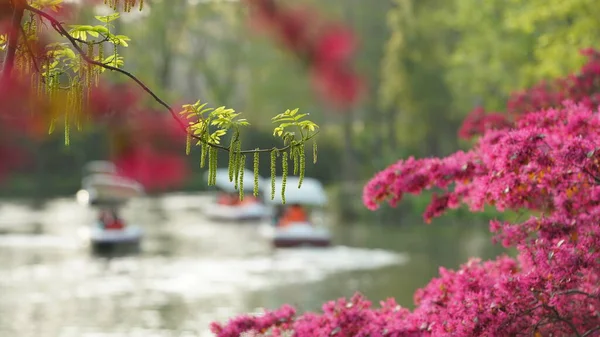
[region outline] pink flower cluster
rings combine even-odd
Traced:
[[[438,189],[424,215],[426,221],[464,203],[473,211],[481,210],[484,205],[490,205],[499,210],[523,210],[530,214],[528,219],[518,223],[495,221],[490,222],[490,229],[504,246],[516,248],[518,254],[515,259],[503,255],[491,261],[472,259],[455,271],[440,268],[440,276],[415,293],[416,308],[410,311],[389,300],[377,308],[359,294],[347,302],[343,299],[325,304],[322,312],[287,316],[283,323],[272,319],[269,326],[253,323],[238,324],[240,318],[214,330],[217,336],[237,336],[251,329],[257,335],[279,336],[284,331],[294,336],[361,336],[365,337],[408,336],[600,336],[600,115],[589,99],[565,102],[553,108],[544,107],[528,112],[519,112],[519,116],[510,126],[487,128],[470,151],[456,153],[445,158],[408,159],[399,161],[380,172],[365,186],[363,198],[367,207],[374,210],[385,200],[395,206],[406,193],[417,194],[430,189]],[[291,312],[288,306],[269,314],[275,316]],[[246,317],[244,322],[259,320]]]

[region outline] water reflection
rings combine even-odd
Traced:
[[[322,250],[272,250],[253,225],[218,224],[206,221],[197,208],[206,197],[195,197],[185,203],[185,196],[177,195],[174,203],[167,198],[142,200],[125,209],[124,216],[144,226],[147,236],[140,255],[107,259],[91,256],[77,239],[77,229],[93,220],[94,213],[76,204],[70,199],[57,200],[37,210],[17,205],[1,208],[0,223],[9,224],[13,227],[0,237],[0,336],[40,337],[85,336],[206,336],[208,324],[214,320],[223,320],[235,314],[252,311],[260,307],[276,307],[287,302],[297,304],[300,309],[316,309],[324,300],[349,295],[358,290],[364,291],[378,286],[375,272],[391,268],[395,270],[409,261],[405,254],[379,249],[375,246],[370,249],[343,246]],[[32,234],[28,227],[33,220],[41,224],[41,234]],[[354,247],[365,245],[349,243]]]

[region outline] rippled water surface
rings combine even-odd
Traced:
[[[262,308],[274,308],[284,303],[292,303],[302,310],[317,310],[324,301],[361,291],[376,300],[392,296],[409,303],[412,292],[434,273],[437,265],[451,264],[481,249],[481,237],[469,235],[468,244],[448,242],[442,245],[427,238],[427,233],[414,233],[364,226],[334,229],[336,246],[328,249],[300,249],[274,250],[260,235],[256,224],[221,224],[207,221],[202,214],[201,206],[208,200],[205,196],[172,195],[161,199],[143,200],[129,206],[124,214],[127,219],[142,226],[147,233],[141,254],[110,259],[92,256],[77,235],[79,229],[93,221],[94,212],[77,204],[71,199],[55,200],[39,211],[17,203],[0,205],[0,337],[26,337],[209,336],[208,326],[211,321],[224,320],[236,314],[256,311]]]

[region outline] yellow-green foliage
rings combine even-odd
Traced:
[[[298,188],[300,188],[305,170],[305,143],[316,135],[319,127],[311,121],[304,118],[309,114],[299,114],[298,109],[288,110],[272,118],[272,122],[277,125],[274,129],[273,136],[279,138],[283,143],[283,147],[266,150],[242,150],[240,135],[240,128],[249,125],[247,119],[239,118],[241,114],[232,109],[223,106],[216,108],[207,108],[207,103],[195,102],[197,103],[183,105],[180,113],[188,119],[188,135],[196,140],[196,145],[201,147],[201,164],[203,168],[206,148],[210,147],[209,154],[209,185],[214,185],[216,177],[216,149],[221,149],[229,152],[229,181],[234,182],[235,186],[240,192],[240,198],[243,199],[243,177],[246,159],[245,153],[253,153],[254,195],[258,195],[258,169],[260,152],[269,152],[271,163],[271,200],[275,193],[276,159],[281,153],[282,161],[282,199],[285,204],[285,184],[288,173],[288,159],[292,158],[294,165],[294,174],[299,174],[300,178]],[[222,138],[230,132],[230,141],[227,147],[221,145]],[[313,139],[313,156],[316,163],[316,140]],[[190,152],[186,143],[186,153]]]
[[[382,60],[381,73],[382,84],[378,93],[380,97],[379,102],[385,107],[392,105],[403,98],[404,90],[406,86],[405,71],[402,61],[398,56],[403,54],[406,48],[406,42],[409,31],[413,22],[412,0],[394,0],[394,7],[388,11],[387,18],[387,24],[390,29],[390,37],[385,46],[385,52]]]
[[[552,78],[564,75],[580,66],[584,59],[577,51],[583,48],[597,47],[600,40],[600,7],[597,0],[509,0],[507,8],[507,12],[504,18],[507,29],[515,30],[535,37],[534,48],[535,63],[527,65],[526,71],[535,79],[544,78]]]
[[[54,43],[47,45],[47,52],[42,60],[34,59],[32,54],[28,50],[29,44],[37,38],[42,19],[31,13],[23,25],[23,34],[20,42],[26,48],[19,48],[17,55],[17,69],[23,74],[31,74],[36,92],[49,98],[51,104],[48,117],[49,127],[48,133],[53,133],[56,127],[56,122],[62,118],[64,127],[65,145],[70,145],[71,126],[75,125],[78,130],[82,130],[83,112],[87,110],[88,99],[93,86],[97,86],[99,81],[99,75],[106,70],[100,65],[104,64],[118,68],[124,64],[122,57],[118,55],[116,46],[127,46],[128,36],[111,34],[112,22],[119,18],[119,13],[94,17],[104,25],[72,25],[69,34],[76,42],[76,46],[69,42]],[[58,0],[33,2],[31,6],[38,9],[42,9],[46,6],[55,6],[63,1]],[[104,43],[110,43],[114,46],[112,55],[104,58]],[[100,62],[95,64],[88,61]]]
[[[452,0],[452,10],[445,10],[446,19],[442,22],[447,29],[455,31],[461,36],[449,58],[449,68],[448,79],[456,93],[469,92],[486,98],[486,102],[498,98],[499,102],[491,105],[490,109],[502,109],[506,95],[517,89],[528,87],[543,79],[549,79],[563,76],[581,66],[585,60],[578,52],[581,48],[597,47],[600,42],[600,5],[594,0]]]

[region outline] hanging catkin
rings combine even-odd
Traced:
[[[234,149],[235,153],[234,154],[234,173],[235,185],[235,189],[238,189],[239,175],[241,169],[242,171],[245,167],[245,162],[242,161],[241,150],[241,143],[239,140],[235,142]]]
[[[209,161],[208,170],[208,177],[209,175],[208,181],[208,185],[210,186],[214,185],[213,178],[213,174],[215,170],[215,167],[214,162],[216,161],[216,157],[212,147],[211,146],[208,150],[208,163]]]
[[[281,191],[282,203],[284,204],[286,203],[285,198],[285,191],[287,178],[288,170],[288,152],[283,152],[282,157],[282,187]]]
[[[254,151],[253,158],[253,169],[254,179],[253,194],[255,197],[258,196],[259,188],[259,155],[258,148]]]
[[[275,195],[275,187],[276,167],[276,150],[272,150],[270,153],[270,166],[271,186],[271,200],[273,200]]]
[[[296,175],[298,174],[299,165],[298,161],[299,157],[299,146],[293,146],[291,149],[291,153],[293,161],[293,174]]]
[[[300,188],[302,184],[305,174],[305,167],[306,163],[305,152],[305,148],[303,143],[299,148],[299,166],[300,164],[299,173],[299,177],[298,188]]]
[[[209,146],[205,143],[202,143],[201,148],[200,169],[205,167],[205,162],[208,150],[209,150]]]
[[[65,146],[69,146],[70,144],[70,133],[69,116],[70,114],[68,109],[66,109],[64,115],[64,142]]]
[[[98,62],[103,63],[104,63],[104,43],[100,43],[98,46]],[[99,84],[99,81],[100,75],[102,72],[102,68],[98,66],[94,68],[96,69],[95,76],[95,84],[96,88]]]
[[[212,164],[213,168],[212,173],[212,184],[214,185],[216,184],[216,180],[218,161],[218,152],[216,148],[212,147],[210,149],[212,153]]]
[[[185,151],[186,155],[189,155],[191,151],[191,143],[192,139],[191,135],[190,130],[185,130],[187,131],[186,136],[186,147]]]
[[[244,198],[244,172],[245,170],[244,165],[240,165],[239,180],[239,197],[242,202]],[[241,160],[244,164],[246,157],[245,155],[241,155]]]
[[[237,141],[235,135],[232,135],[230,142],[229,150],[228,155],[229,155],[228,162],[228,167],[229,181],[232,182],[234,177],[235,161],[235,155],[236,155],[235,151],[236,147],[235,146]]]

